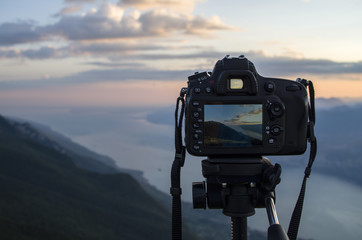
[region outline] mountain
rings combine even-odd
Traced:
[[[121,168],[115,164],[114,160],[107,156],[94,152],[75,142],[65,136],[45,125],[16,118],[7,118],[7,120],[12,126],[38,143],[52,148],[72,158],[73,162],[79,167],[93,172],[104,173],[114,173],[121,172],[129,174],[142,184],[144,188],[148,189],[151,187],[143,176],[142,172],[137,170]]]
[[[81,168],[96,172],[103,173],[113,173],[117,172],[117,167],[113,160],[106,156],[104,156],[89,150],[86,148],[72,141],[68,138],[54,131],[50,128],[44,125],[33,122],[28,122],[23,120],[15,119],[11,119],[7,118],[8,122],[19,132],[29,137],[34,141],[40,144],[51,148],[72,158],[75,164]]]
[[[362,187],[362,159],[362,111],[362,104],[349,105],[345,104],[334,107],[317,109],[316,116],[315,134],[318,142],[318,152],[313,167],[313,171],[335,177]],[[305,154],[300,156],[271,157],[275,160],[272,161],[281,163],[283,167],[305,167],[309,152],[307,150]]]
[[[350,181],[360,186],[362,186],[362,160],[362,104],[349,106],[347,105],[335,107],[328,110],[318,110],[317,115],[316,131],[319,146],[317,158],[316,170],[325,173]]]
[[[347,104],[341,99],[337,98],[318,98],[314,101],[316,101],[316,106],[317,104],[318,109],[327,109],[334,108],[338,106],[343,106]]]
[[[93,172],[79,167],[73,159],[76,155],[56,142],[39,133],[30,125],[20,126],[0,116],[0,188],[2,195],[0,199],[0,231],[3,239],[39,240],[46,239],[169,239],[171,234],[170,223],[170,214],[167,208],[149,195],[133,177],[124,173],[101,173],[107,166],[99,172]],[[185,239],[197,239],[194,235],[185,229]],[[106,165],[99,162],[99,166]]]
[[[204,126],[208,131],[207,137],[206,135],[205,138],[205,144],[209,145],[210,146],[226,146],[230,147],[245,146],[251,146],[252,142],[252,139],[248,136],[243,133],[242,128],[236,129],[233,128],[220,122],[214,121],[205,121]]]
[[[114,160],[108,157],[92,151],[74,142],[70,139],[46,126],[35,122],[30,122],[20,119],[10,118],[1,118],[0,129],[9,129],[0,132],[0,144],[6,140],[14,139],[16,152],[24,152],[23,156],[27,154],[22,147],[24,139],[29,144],[36,146],[35,149],[41,155],[44,150],[52,152],[52,154],[59,155],[60,161],[72,161],[72,167],[83,173],[87,171],[87,175],[97,173],[105,178],[115,175],[129,175],[136,179],[145,192],[155,200],[162,205],[161,208],[170,209],[171,203],[171,199],[170,195],[159,191],[155,187],[150,185],[144,177],[142,172],[137,170],[124,169],[115,165]],[[183,223],[186,239],[195,239],[188,231],[191,231],[203,240],[211,240],[226,239],[230,238],[230,218],[221,214],[221,210],[209,211],[194,210],[191,203],[183,202]],[[248,235],[250,240],[260,240],[266,238],[266,232],[249,229]],[[32,198],[32,206],[38,206],[40,202],[44,202],[43,195]],[[167,218],[163,219],[168,223],[165,228],[166,232],[170,232],[171,218],[169,212],[166,212]],[[55,211],[47,211],[47,216],[43,216],[44,219],[60,215]],[[0,156],[4,156],[10,144],[4,144],[0,150]],[[14,198],[20,198],[27,199],[20,189],[19,196],[9,196],[9,202]],[[14,235],[20,239],[31,239],[29,231],[26,230],[24,238],[20,238],[20,234]],[[40,217],[34,211],[44,212],[41,207],[34,209],[30,208],[34,216]],[[52,239],[56,239],[54,230],[50,230],[47,236]],[[29,219],[22,220],[21,213],[13,222],[21,221],[26,223]],[[44,158],[44,164],[48,161],[54,161],[52,157],[48,156]],[[26,163],[16,163],[20,168],[26,168]],[[10,236],[19,230],[15,226],[13,231],[9,231]],[[61,217],[57,224],[67,225]],[[19,203],[20,209],[31,204]],[[78,176],[83,183],[91,181]],[[81,226],[86,229],[88,226],[88,221]],[[158,234],[152,232],[152,236],[145,238],[150,239]],[[11,230],[11,227],[1,223],[1,217],[0,224]],[[8,182],[6,186],[13,186],[14,182]],[[60,239],[72,239],[62,235]],[[37,235],[34,239],[42,239],[42,236]],[[43,169],[42,164],[35,167]],[[0,160],[4,165],[8,161]],[[97,190],[87,188],[93,192],[97,192]],[[81,218],[83,213],[81,211],[78,216]],[[61,209],[61,212],[67,212],[68,210]],[[0,170],[0,177],[4,174]],[[145,198],[144,201],[149,201],[149,198]],[[44,176],[43,181],[48,182]],[[64,179],[72,179],[69,176]],[[0,200],[0,206],[4,205]],[[34,225],[41,225],[39,222]],[[118,184],[119,180],[114,180]]]

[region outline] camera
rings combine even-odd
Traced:
[[[181,195],[182,191],[180,184],[181,168],[184,164],[185,158],[185,148],[191,155],[208,157],[201,162],[203,176],[207,181],[193,183],[193,204],[195,208],[223,209],[223,214],[232,218],[232,239],[247,239],[247,218],[255,213],[255,208],[266,208],[270,226],[268,230],[268,239],[297,239],[299,224],[302,211],[307,179],[310,175],[312,166],[317,153],[317,140],[314,133],[315,118],[315,93],[312,81],[299,78],[295,81],[277,78],[265,77],[258,74],[253,63],[242,55],[238,57],[227,56],[216,63],[212,72],[198,72],[188,78],[188,88],[182,88],[176,104],[175,117],[175,155],[171,170],[172,220],[172,239],[177,240],[182,239]],[[292,155],[303,154],[307,147],[307,142],[310,143],[310,154],[301,189],[293,214],[287,234],[279,223],[274,203],[276,185],[280,183],[281,167],[278,163],[274,164],[262,155]],[[182,140],[183,117],[185,117],[185,147]]]
[[[285,155],[295,155],[304,153],[307,145],[308,119],[308,96],[306,88],[301,82],[283,79],[264,77],[258,74],[253,63],[242,55],[238,57],[227,56],[216,63],[212,72],[206,72],[196,73],[188,78],[188,86],[186,94],[185,133],[185,141],[187,150],[191,155],[215,157],[236,156]]]

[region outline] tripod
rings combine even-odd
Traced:
[[[274,195],[275,187],[280,181],[281,168],[279,164],[273,165],[267,158],[261,157],[252,157],[248,158],[209,158],[202,161],[202,172],[207,181],[193,183],[193,202],[194,208],[201,208],[206,209],[206,205],[211,209],[223,209],[223,214],[227,216],[231,217],[232,227],[232,240],[247,240],[247,217],[251,216],[255,214],[255,208],[266,208],[270,226],[268,230],[268,239],[273,240],[290,240],[282,227],[279,223],[274,203],[275,196]]]

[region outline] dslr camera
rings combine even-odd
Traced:
[[[188,78],[188,86],[186,94],[185,135],[186,148],[191,155],[200,156],[219,157],[275,155],[293,155],[305,153],[307,143],[308,121],[308,96],[306,88],[299,80],[295,81],[283,79],[264,77],[258,74],[253,63],[242,55],[238,57],[231,57],[227,56],[221,60],[218,60],[212,72],[206,72],[196,73]]]

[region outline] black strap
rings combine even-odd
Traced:
[[[180,186],[180,176],[181,168],[184,164],[185,158],[185,146],[183,146],[182,137],[182,127],[183,119],[185,108],[184,96],[186,92],[186,88],[182,88],[179,96],[177,100],[175,114],[175,156],[171,171],[171,184],[170,193],[172,196],[172,240],[182,240],[182,221],[181,198],[182,190]],[[182,105],[179,115],[179,107],[180,101]]]
[[[305,173],[302,184],[299,196],[293,212],[293,214],[289,226],[288,232],[288,236],[290,240],[296,240],[297,238],[300,221],[302,213],[305,193],[306,188],[306,184],[307,178],[309,178],[316,155],[317,151],[317,142],[316,138],[314,134],[314,127],[316,118],[315,117],[315,98],[314,87],[312,82],[304,79],[298,79],[298,81],[304,85],[304,86],[309,87],[309,114],[308,135],[308,139],[310,143],[310,154],[308,164],[306,168],[304,173]]]

